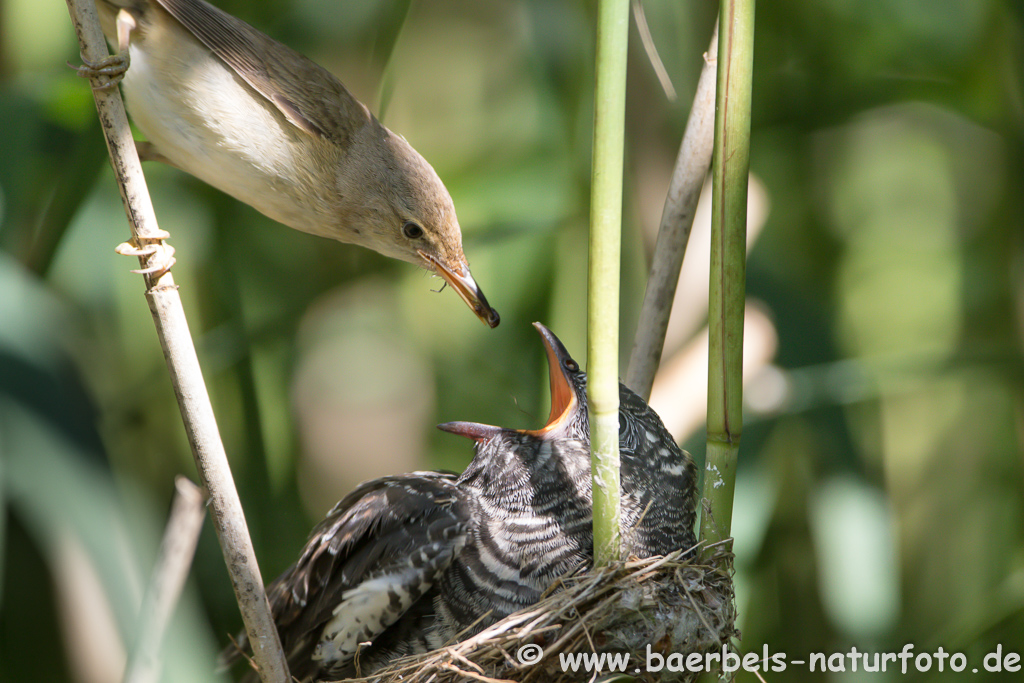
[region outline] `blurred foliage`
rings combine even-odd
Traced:
[[[963,651],[975,667],[996,647],[1024,654],[1024,194],[1024,14],[1019,3],[994,0],[799,1],[762,5],[757,16],[752,169],[768,190],[772,211],[749,260],[749,292],[771,311],[780,337],[776,364],[752,380],[734,521],[743,650],[801,654],[849,650]],[[175,270],[266,580],[290,564],[313,522],[360,479],[423,467],[463,468],[471,444],[431,429],[436,422],[461,419],[536,428],[546,416],[544,362],[531,321],[543,320],[584,363],[584,300],[592,83],[592,4],[545,0],[442,3],[218,0],[218,4],[323,63],[431,161],[454,194],[475,276],[504,319],[496,331],[480,325],[453,293],[431,294],[440,281],[373,253],[290,231],[171,168],[146,167],[154,203],[180,257]],[[78,55],[63,3],[7,0],[0,11],[0,419],[0,680],[116,680],[177,473],[195,474],[134,264],[111,251],[128,234],[85,83],[63,64]],[[714,16],[711,4],[647,0],[645,14],[681,101],[667,102],[632,29],[627,141],[627,226],[623,274],[623,356],[629,352],[651,239]],[[208,528],[168,644],[169,680],[209,680],[213,653],[240,624],[219,549]],[[778,680],[820,680],[827,676],[791,666]],[[118,639],[95,644],[106,623]],[[686,441],[700,461],[700,434]],[[911,678],[944,679],[934,670]]]

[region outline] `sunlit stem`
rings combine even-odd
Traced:
[[[749,161],[754,14],[754,0],[724,0],[721,5],[713,171],[711,258],[709,316],[709,369],[706,467],[703,492],[704,504],[700,536],[709,544],[730,537],[737,458],[742,427],[742,360],[745,281],[746,216]]]
[[[588,397],[590,420],[592,459],[595,563],[601,566],[619,557],[618,344],[618,330],[625,97],[629,10],[629,0],[598,0],[596,72],[588,294]]]

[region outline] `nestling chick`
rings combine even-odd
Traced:
[[[538,323],[549,361],[551,411],[546,426],[537,430],[516,430],[468,422],[446,423],[439,428],[475,440],[475,456],[462,475],[437,472],[417,472],[369,481],[344,498],[312,532],[297,562],[267,588],[292,675],[302,682],[370,674],[399,657],[434,650],[460,634],[472,633],[534,603],[558,577],[593,561],[592,498],[585,375],[554,334]],[[675,444],[658,417],[638,396],[621,386],[620,424],[622,533],[623,553],[646,557],[694,547],[696,469],[691,458]]]

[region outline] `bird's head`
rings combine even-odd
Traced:
[[[543,440],[566,439],[589,440],[589,429],[586,394],[586,375],[561,342],[549,329],[540,323],[533,323],[542,337],[549,365],[550,411],[546,426],[536,430],[507,430],[503,428],[471,422],[452,422],[438,425],[441,430],[470,438],[480,443],[507,432],[523,434]]]
[[[340,168],[339,194],[349,196],[348,204],[360,207],[359,215],[353,217],[353,222],[361,224],[352,239],[387,256],[419,265],[443,278],[483,322],[493,328],[499,324],[500,318],[496,310],[492,308],[471,274],[462,246],[462,235],[451,196],[431,165],[400,136],[393,133],[375,121],[364,128],[358,134],[372,138],[359,145],[353,145],[351,153],[366,153],[372,158],[349,161]],[[348,177],[359,169],[359,177]]]

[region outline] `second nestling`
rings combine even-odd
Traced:
[[[484,323],[495,328],[500,319],[473,278],[462,248],[461,231],[450,195],[430,164],[401,137],[388,130],[330,72],[238,19],[201,0],[97,0],[104,35],[117,47],[119,55],[81,68],[82,75],[106,74],[115,84],[122,75],[127,106],[137,126],[150,141],[148,156],[172,164],[290,227],[305,232],[367,247],[387,256],[420,265],[444,278]]]

